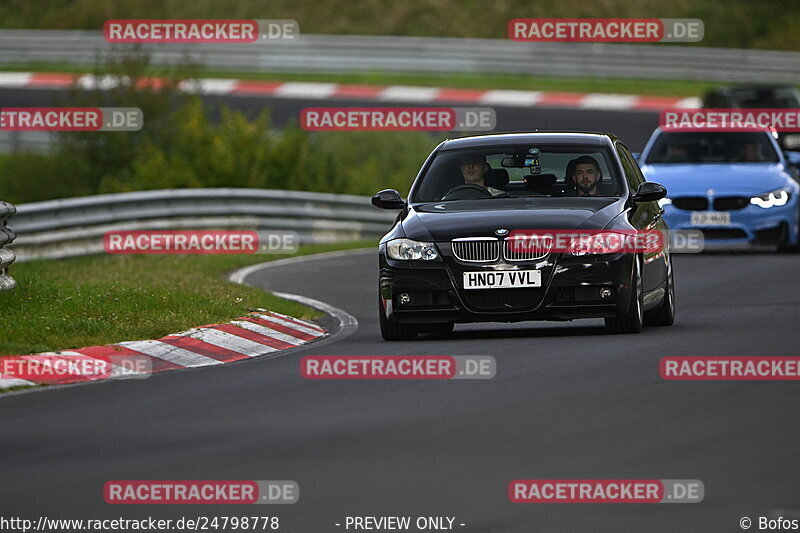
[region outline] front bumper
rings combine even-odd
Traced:
[[[665,206],[663,218],[671,230],[699,230],[703,232],[705,243],[710,245],[755,244],[786,244],[796,242],[798,233],[798,207],[796,198],[792,198],[790,202],[781,207],[762,208],[751,204],[742,209],[727,211],[730,215],[731,225],[718,226],[710,225],[693,225],[691,221],[691,214],[698,211],[679,209],[671,205]]]
[[[501,260],[492,264],[464,263],[451,258],[433,262],[407,262],[388,259],[382,249],[380,257],[379,289],[384,312],[390,321],[405,323],[482,322],[514,322],[534,320],[568,320],[580,318],[612,317],[627,311],[634,254],[618,254],[604,261],[586,262],[581,258],[571,258],[565,261],[558,254],[539,261],[506,263]],[[537,269],[542,271],[542,288],[491,289],[466,290],[461,287],[463,271],[515,270]],[[599,291],[604,287],[612,289],[612,296],[606,299],[600,298]],[[410,302],[400,303],[400,294],[408,295]]]

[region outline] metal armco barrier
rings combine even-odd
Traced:
[[[171,189],[100,195],[30,203],[18,205],[13,227],[18,235],[14,248],[19,261],[62,258],[103,252],[103,235],[110,230],[230,229],[264,231],[292,231],[298,234],[301,244],[334,242],[381,237],[390,227],[397,214],[377,209],[371,205],[369,197],[294,191],[234,188],[209,188],[205,189]]]
[[[15,234],[7,225],[8,220],[16,211],[14,206],[6,202],[0,201],[0,291],[10,290],[16,286],[16,282],[8,274],[8,268],[15,260],[15,254],[5,246],[11,243],[15,238]]]
[[[24,152],[47,153],[54,142],[54,134],[51,132],[29,131],[0,131],[0,153],[13,153]]]
[[[197,64],[219,70],[269,72],[357,72],[498,73],[540,76],[703,80],[725,82],[798,82],[800,78],[800,52],[772,51],[650,44],[532,43],[511,41],[507,39],[486,39],[302,34],[302,26],[299,39],[256,44],[150,44],[141,46],[155,64],[180,63],[185,57]],[[93,65],[99,57],[113,49],[130,50],[133,45],[112,45],[104,40],[101,31],[65,30],[0,30],[0,63],[49,62]]]

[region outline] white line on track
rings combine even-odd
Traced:
[[[263,270],[310,261],[326,260],[354,255],[375,254],[375,248],[350,250],[323,253],[285,259],[257,264],[242,268],[231,273],[228,278],[232,282],[261,288],[246,282],[248,277]],[[345,311],[318,300],[300,295],[270,291],[277,296],[289,300],[295,301],[319,310],[332,316],[339,322],[340,330],[325,339],[314,342],[313,346],[318,346],[342,339],[354,333],[358,328],[358,322],[356,318]]]

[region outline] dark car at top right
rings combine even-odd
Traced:
[[[759,85],[747,85],[721,86],[708,91],[703,95],[702,104],[703,108],[726,109],[800,109],[800,90],[796,86],[775,84],[768,85],[761,84]],[[800,150],[800,133],[786,132],[778,132],[778,142],[783,150]]]

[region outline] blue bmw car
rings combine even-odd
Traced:
[[[664,212],[663,216],[671,230],[702,230],[707,245],[756,244],[777,245],[780,251],[793,252],[800,250],[798,226],[800,211],[799,195],[800,187],[791,174],[791,169],[771,132],[669,132],[657,129],[650,138],[639,158],[641,169],[648,180],[663,184],[668,189],[668,196],[660,201]]]

